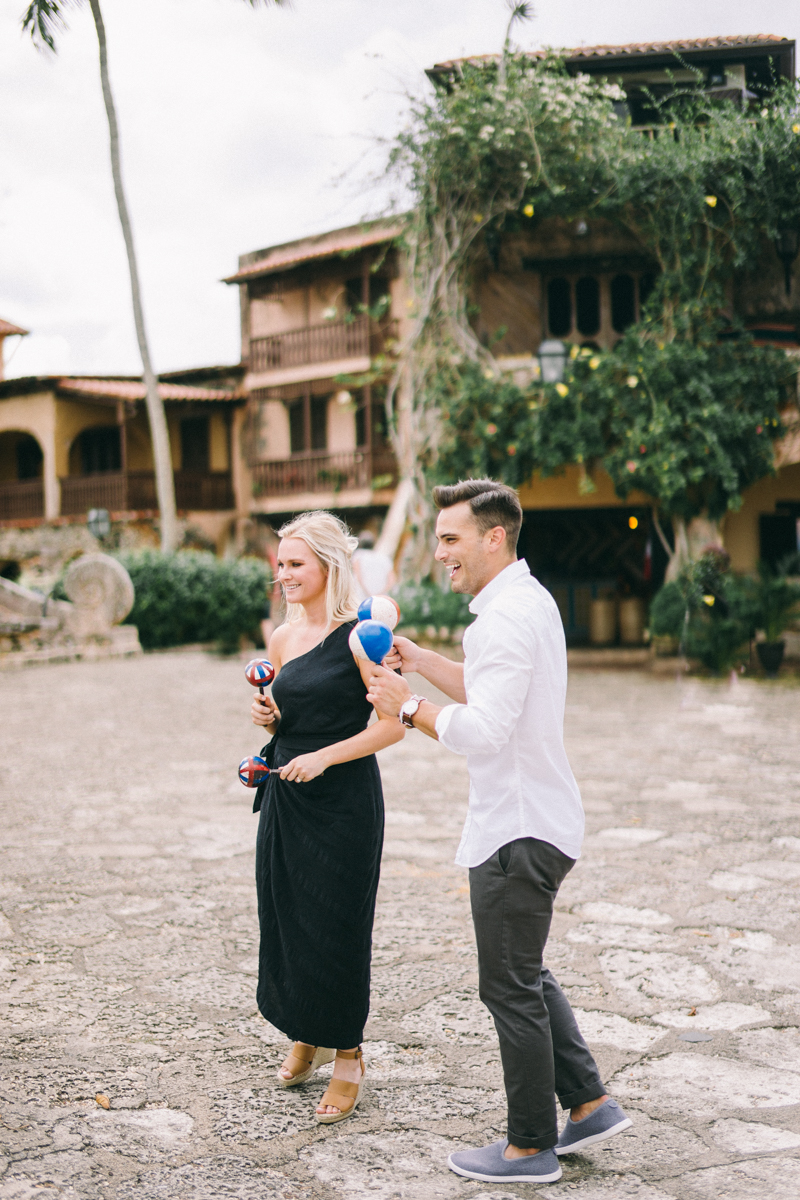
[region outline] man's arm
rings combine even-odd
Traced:
[[[433,651],[420,648],[407,638],[395,636],[393,650],[384,662],[392,670],[399,666],[404,674],[416,671],[446,695],[458,703],[466,703],[463,663],[456,662]],[[415,726],[420,727],[416,721]]]
[[[366,697],[380,715],[397,717],[401,706],[412,694],[409,685],[393,671],[377,664],[372,668]],[[438,741],[435,724],[438,714],[443,710],[428,699],[424,699],[412,718],[413,727]]]

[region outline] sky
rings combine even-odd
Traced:
[[[102,0],[122,142],[123,170],[138,251],[147,325],[157,372],[239,360],[238,290],[219,281],[236,270],[239,254],[382,214],[396,197],[381,174],[387,143],[402,125],[408,96],[429,87],[423,69],[439,60],[500,49],[507,15],[504,0],[292,0],[291,7],[252,9],[241,0]],[[6,343],[6,375],[140,372],[131,311],[127,267],[112,186],[94,29],[88,5],[68,8],[69,27],[58,38],[58,55],[39,53],[19,28],[26,0],[0,0],[0,316],[30,330],[31,336]],[[800,4],[791,0],[674,0],[661,5],[642,0],[536,0],[534,19],[516,31],[519,46],[572,46],[751,33],[772,33],[800,39]]]

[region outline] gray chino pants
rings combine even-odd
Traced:
[[[558,1137],[555,1094],[565,1110],[603,1096],[605,1089],[592,1056],[578,1028],[570,1006],[553,975],[541,964],[558,887],[575,862],[546,841],[526,837],[505,845],[483,863],[469,870],[471,904],[479,959],[479,995],[493,1016],[499,1040],[508,1106],[508,1141],[520,1148],[548,1149],[556,1144]]]

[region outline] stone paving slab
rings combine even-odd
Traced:
[[[635,1121],[629,1133],[563,1161],[564,1179],[554,1186],[486,1185],[459,1179],[445,1168],[448,1152],[503,1135],[504,1107],[496,1037],[479,997],[465,873],[452,864],[465,809],[465,764],[417,733],[381,755],[387,803],[387,834],[375,935],[373,1003],[365,1047],[369,1084],[358,1116],[340,1128],[318,1128],[312,1116],[330,1067],[296,1093],[273,1087],[286,1042],[256,1011],[257,928],[253,874],[254,817],[235,764],[258,747],[240,662],[196,652],[31,669],[0,680],[0,1015],[2,1027],[0,1200],[316,1200],[547,1197],[574,1195],[582,1200],[710,1200],[714,1198],[797,1200],[800,1188],[800,690],[783,682],[670,680],[625,672],[572,672],[567,713],[568,746],[587,808],[586,851],[560,892],[549,956],[610,1085]]]

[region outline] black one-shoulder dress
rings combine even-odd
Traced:
[[[254,808],[261,811],[257,840],[256,873],[260,935],[258,1007],[265,1018],[295,1042],[344,1049],[360,1044],[369,1008],[371,940],[384,827],[383,795],[377,760],[373,755],[330,767],[311,782],[287,782],[273,772],[257,792]],[[366,728],[372,712],[362,679],[347,642],[354,621],[336,628],[321,644],[283,666],[272,688],[281,716],[278,732],[263,752],[272,767],[279,768],[294,757],[349,738]]]

